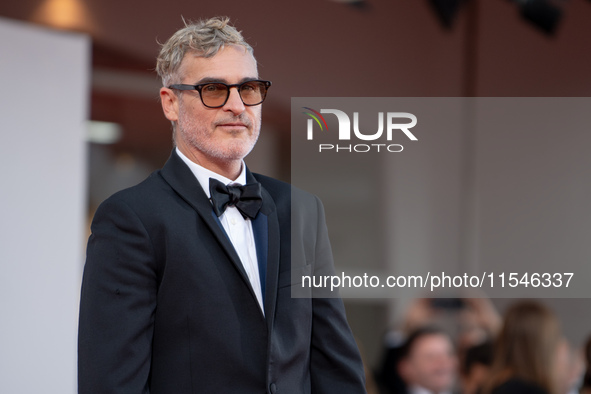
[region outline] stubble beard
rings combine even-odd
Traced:
[[[252,133],[246,141],[241,138],[233,138],[221,144],[215,142],[211,137],[211,133],[208,129],[208,125],[199,122],[196,118],[191,116],[184,110],[182,100],[179,107],[179,118],[177,124],[177,128],[181,137],[191,148],[195,149],[203,154],[207,157],[222,161],[226,161],[241,160],[251,152],[258,140],[260,129],[261,120],[259,115],[255,129],[251,129]],[[229,117],[216,122],[215,124],[219,124],[235,122],[241,122],[249,128],[252,127],[252,123],[246,115],[242,114],[239,116]],[[234,134],[243,133],[249,133],[249,131],[238,131]]]

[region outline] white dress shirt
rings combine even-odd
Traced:
[[[254,237],[251,220],[243,217],[236,207],[230,207],[229,205],[219,219],[239,257],[254,291],[261,309],[264,315],[264,308]],[[246,185],[246,166],[242,161],[241,172],[236,180],[231,180],[225,177],[207,169],[193,162],[189,159],[176,147],[176,152],[191,170],[205,192],[208,198],[211,198],[209,187],[209,179],[213,178],[227,185],[233,184]]]

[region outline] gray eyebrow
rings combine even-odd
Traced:
[[[205,77],[193,85],[197,85],[207,83],[223,83],[227,85],[231,85],[230,84],[225,78]],[[246,77],[241,79],[238,83],[238,84],[254,80],[258,80],[258,77]]]

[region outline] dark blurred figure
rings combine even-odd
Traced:
[[[492,341],[487,341],[485,342],[466,349],[461,365],[460,376],[461,380],[462,394],[474,394],[478,393],[479,388],[483,385],[490,373],[493,357],[493,345]]]
[[[384,354],[379,368],[376,372],[376,378],[382,394],[394,394],[405,393],[406,385],[400,376],[397,367],[401,359],[404,344],[412,333],[424,327],[429,327],[433,326],[445,328],[445,332],[451,334],[452,342],[457,344],[456,354],[463,360],[466,349],[485,342],[495,336],[501,326],[501,319],[491,302],[485,297],[473,298],[417,298],[409,305],[399,329],[388,332],[384,342]]]
[[[405,394],[444,394],[451,393],[456,380],[457,370],[457,359],[453,343],[449,335],[442,330],[435,327],[423,327],[412,332],[401,349],[398,367],[399,374],[405,384]]]
[[[566,392],[569,358],[568,347],[562,337],[558,321],[554,314],[545,306],[538,302],[532,301],[522,301],[512,305],[505,314],[503,325],[500,333],[494,345],[494,356],[490,375],[483,387],[481,394],[562,394]]]
[[[461,311],[460,320],[460,325],[457,340],[458,353],[463,356],[468,349],[481,344],[492,341],[497,335],[501,328],[502,320],[499,314],[489,298],[485,297],[477,298],[463,298],[462,301],[464,306]]]
[[[581,386],[580,394],[591,394],[591,337],[589,337],[584,348],[584,356],[586,367],[585,373],[583,377],[582,388]]]

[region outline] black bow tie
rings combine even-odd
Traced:
[[[246,220],[246,218],[255,219],[262,205],[262,199],[260,183],[247,184],[243,186],[235,185],[224,185],[222,182],[210,177],[209,186],[214,211],[219,218],[228,206],[235,206]]]

